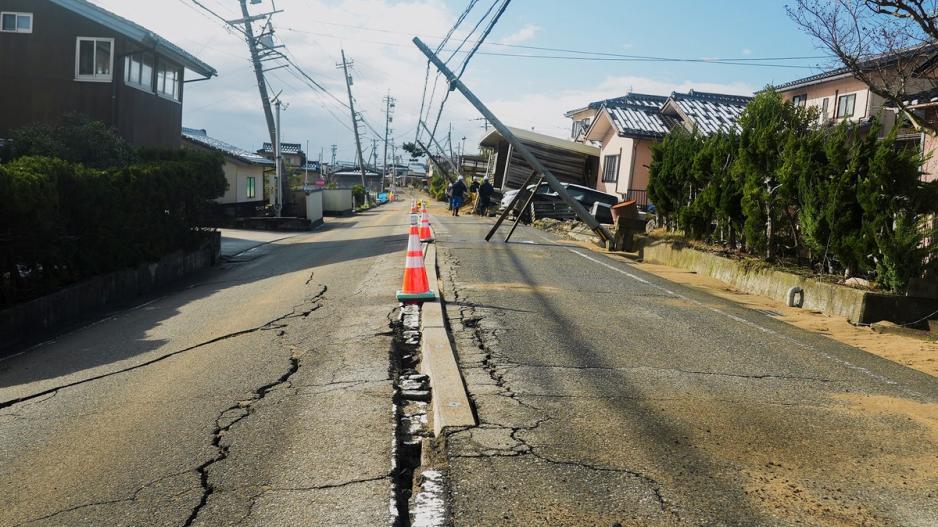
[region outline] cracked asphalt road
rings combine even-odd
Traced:
[[[491,220],[440,216],[435,224],[439,263],[460,364],[481,425],[447,431],[446,454],[451,514],[455,525],[624,526],[628,525],[851,526],[938,526],[938,379],[785,324],[761,314],[647,274],[627,264],[558,241],[537,230],[520,227],[510,244],[482,242]]]
[[[387,316],[397,306],[393,295],[399,282],[407,231],[405,205],[395,204],[357,216],[335,220],[322,229],[259,246],[138,307],[119,312],[0,363],[0,526],[387,525],[391,516],[392,383],[389,372],[390,335]]]

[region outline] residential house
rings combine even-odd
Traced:
[[[585,133],[597,115],[603,107],[616,107],[624,105],[643,107],[645,106],[659,108],[667,101],[667,97],[663,96],[635,93],[630,93],[621,97],[591,102],[587,106],[568,111],[564,115],[572,120],[571,129],[571,139],[578,142],[583,142]]]
[[[867,84],[856,78],[848,68],[840,68],[777,85],[773,88],[786,100],[803,107],[818,108],[820,124],[832,124],[847,120],[857,123],[867,122],[874,117],[879,117],[888,129],[895,121],[895,111],[888,109],[886,100],[872,92]]]
[[[933,181],[938,178],[938,135],[917,130],[911,136],[910,141],[919,140],[920,150],[927,156],[922,168],[922,181]],[[927,121],[931,123],[938,123],[938,88],[911,95],[908,100],[904,101],[909,110],[917,113]]]
[[[850,68],[842,67],[777,85],[773,88],[786,100],[803,107],[816,108],[819,114],[819,125],[832,125],[845,121],[861,124],[868,123],[875,117],[883,124],[881,135],[888,133],[896,122],[899,111],[891,102],[873,92],[867,84],[856,77]],[[922,114],[931,119],[938,118],[934,76],[931,69],[934,65],[933,55],[917,47],[892,55],[869,60],[870,67],[887,72],[892,68],[900,68],[896,58],[904,58],[918,65],[905,83],[911,110]],[[898,140],[927,154],[936,152],[938,141],[935,137],[909,126],[899,130]],[[930,158],[922,168],[924,179],[932,179],[938,175],[938,162]],[[902,64],[907,74],[912,65]]]
[[[595,183],[600,151],[597,147],[518,128],[508,127],[513,134],[559,181],[592,187]],[[503,190],[520,188],[532,173],[533,169],[508,141],[495,129],[485,132],[479,144],[481,148],[489,149],[490,154],[485,175],[489,177],[492,184],[496,189]]]
[[[677,125],[704,135],[738,129],[736,122],[751,97],[702,92],[691,90],[686,93],[674,92],[667,97],[633,94],[604,102],[597,111],[587,129],[581,136],[581,141],[599,145],[601,160],[598,177],[594,185],[596,189],[638,201],[640,206],[647,206],[647,188],[652,155],[651,146],[662,139]]]
[[[342,168],[337,170],[330,175],[330,181],[335,183],[338,188],[352,188],[353,186],[362,184],[362,172],[358,166],[350,166],[352,167]],[[366,167],[364,179],[365,179],[365,188],[370,192],[380,192],[383,178],[382,174],[370,168]]]
[[[302,146],[298,143],[287,143],[281,142],[281,156],[283,160],[285,168],[289,171],[300,169],[304,167],[307,161],[306,153],[302,150]],[[270,160],[275,160],[275,155],[272,143],[268,142],[264,142],[262,148],[256,153]]]
[[[216,75],[215,69],[151,31],[85,0],[0,0],[0,138],[9,138],[12,130],[38,122],[55,123],[68,113],[78,113],[106,123],[135,146],[178,147],[181,141],[182,108],[185,83],[206,79]],[[187,79],[186,70],[202,78]]]
[[[223,168],[228,185],[224,195],[216,200],[229,215],[238,216],[253,216],[257,207],[264,205],[265,195],[265,175],[275,170],[274,162],[255,153],[244,150],[209,136],[205,129],[182,128],[182,147],[219,152],[224,158]]]

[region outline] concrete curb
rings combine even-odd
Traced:
[[[446,427],[456,427],[475,426],[476,423],[461,374],[455,356],[455,352],[446,333],[441,298],[437,301],[425,302],[422,307],[421,322],[421,370],[430,377],[432,392],[432,418],[434,435],[438,437]],[[436,269],[436,248],[431,244],[424,244],[425,259],[429,283],[439,285]]]

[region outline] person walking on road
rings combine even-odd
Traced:
[[[460,178],[452,185],[451,194],[451,204],[453,212],[453,216],[459,216],[459,210],[464,200],[465,195],[468,190],[462,179]]]
[[[494,188],[486,176],[483,180],[478,190],[478,203],[477,210],[478,214],[485,216],[487,215],[491,197],[494,193]]]
[[[469,187],[469,195],[468,202],[470,205],[470,214],[474,213],[477,207],[477,199],[478,195],[479,183],[477,179],[473,178],[472,182]]]
[[[449,210],[452,210],[452,191],[453,183],[449,183],[446,188],[444,196],[445,196],[448,206]]]

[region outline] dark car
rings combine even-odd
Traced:
[[[606,223],[611,223],[611,214],[610,207],[621,200],[618,196],[579,185],[567,183],[561,183],[574,200],[578,201],[589,212],[594,211],[594,204],[599,203],[595,213],[598,221]],[[551,189],[547,183],[540,183],[535,193],[534,202],[561,201],[558,193]],[[507,207],[519,190],[511,190],[504,193],[500,206],[500,211]],[[516,204],[516,210],[524,204],[523,201]],[[532,190],[536,186],[530,185],[527,189]]]

